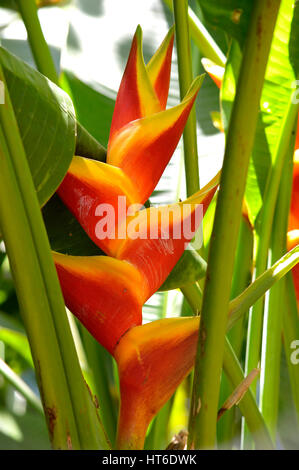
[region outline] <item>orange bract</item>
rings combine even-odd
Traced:
[[[120,341],[115,351],[115,356],[118,366],[120,380],[121,400],[120,416],[118,427],[118,448],[142,448],[147,428],[151,420],[160,409],[172,395],[177,387],[190,371],[193,365],[196,352],[199,323],[199,317],[165,319],[131,329]]]

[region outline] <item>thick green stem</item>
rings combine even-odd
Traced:
[[[193,78],[190,41],[189,34],[188,11],[188,0],[173,0],[173,5],[175,22],[176,36],[176,41],[178,61],[179,80],[181,101],[183,99],[192,82]],[[199,174],[198,161],[197,144],[196,121],[196,113],[194,107],[191,111],[183,133],[184,155],[187,197],[193,195],[199,188]]]
[[[0,223],[20,305],[32,353],[52,443],[55,448],[107,448],[107,443],[91,397],[82,376],[65,310],[64,303],[51,253],[50,247],[25,153],[2,70],[0,65],[0,78],[4,84],[5,92],[5,104],[0,106],[0,152],[1,165],[0,180]]]
[[[248,286],[251,280],[252,274],[253,248],[253,233],[252,228],[247,220],[243,217],[241,224],[235,263],[231,294],[231,298],[233,299],[242,293]],[[232,410],[227,411],[219,422],[217,428],[217,440],[221,448],[230,448],[233,444],[233,437],[235,433],[235,408],[230,409]],[[240,359],[241,352],[245,331],[245,322],[246,318],[244,314],[229,332],[227,336],[235,353],[237,358]],[[227,377],[223,373],[221,381],[220,398],[222,404],[233,391],[231,386]]]
[[[17,0],[17,2],[22,18],[27,30],[28,38],[35,61],[39,71],[53,82],[58,85],[58,75],[48,46],[44,38],[38,16],[35,0]]]
[[[280,0],[255,0],[247,35],[235,99],[228,131],[222,173],[209,254],[207,277],[205,285],[197,354],[194,377],[194,381],[189,428],[189,448],[214,448],[215,444],[220,379],[223,357],[229,300],[236,248],[242,211],[242,205],[250,157],[253,145],[265,72],[275,24],[280,4]]]

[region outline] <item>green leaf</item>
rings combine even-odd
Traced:
[[[73,106],[71,101],[67,94],[21,60],[1,47],[0,52],[0,59],[16,116],[20,132],[40,204],[43,205],[53,194],[61,182],[68,168],[74,154],[75,144],[75,133],[76,125]]]
[[[40,399],[32,390],[23,379],[16,374],[0,357],[0,372],[6,379],[18,392],[22,394],[25,399],[37,410],[43,415],[43,408]]]
[[[299,22],[298,13],[292,18],[294,11],[292,7],[294,1],[290,0],[283,0],[281,6],[270,54],[261,101],[261,108],[254,147],[249,171],[246,192],[246,199],[248,204],[249,214],[252,223],[254,223],[256,217],[262,207],[264,192],[266,186],[269,170],[275,159],[276,151],[276,147],[281,133],[283,120],[287,112],[290,100],[294,90],[294,82],[298,73],[299,69],[295,72],[291,62],[292,59],[289,54],[289,48],[292,47],[292,55],[299,55]],[[298,4],[295,10],[298,12]]]
[[[5,345],[9,346],[22,356],[30,367],[33,367],[33,362],[28,341],[27,337],[24,333],[0,326],[0,339]]]
[[[206,20],[214,26],[223,30],[230,36],[238,40],[241,46],[243,44],[247,31],[253,5],[253,2],[246,0],[198,0]]]
[[[115,104],[116,94],[104,87],[96,86],[101,89],[98,91],[82,81],[69,71],[64,71],[60,79],[61,86],[69,95],[72,99],[76,110],[77,119],[99,143],[106,147],[107,147],[111,122]]]
[[[299,69],[298,59],[299,55],[299,28],[298,5],[293,11],[292,0],[283,0],[281,6],[269,58],[261,100],[261,105],[254,146],[250,163],[246,192],[246,200],[248,204],[249,215],[252,225],[262,207],[264,192],[266,186],[269,170],[274,161],[276,147],[282,126],[282,122],[286,113],[291,96],[294,91],[294,85]],[[221,94],[222,104],[221,102],[224,127],[227,128],[235,92],[235,88],[238,77],[240,63],[242,55],[237,43],[232,42],[226,66]]]
[[[203,278],[206,272],[206,261],[194,250],[185,250],[183,254],[165,281],[159,289],[159,291],[165,291],[179,288]]]
[[[60,199],[56,193],[43,208],[43,216],[50,243],[52,250],[62,253],[72,255],[88,256],[89,255],[102,255],[104,254],[93,242],[88,236],[79,223]]]

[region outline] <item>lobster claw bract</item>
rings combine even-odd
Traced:
[[[133,328],[121,339],[115,350],[114,356],[118,365],[121,401],[118,426],[117,447],[121,449],[142,449],[146,432],[151,420],[172,395],[178,386],[191,370],[193,366],[196,353],[199,324],[199,317],[178,318],[164,319]]]

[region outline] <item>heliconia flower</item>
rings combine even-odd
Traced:
[[[173,27],[169,32],[157,52],[146,66],[142,54],[142,29],[138,27],[134,37],[128,61],[117,96],[109,138],[106,164],[80,157],[75,156],[66,175],[57,192],[65,204],[73,214],[93,241],[105,251],[104,243],[96,237],[96,225],[98,221],[98,207],[103,204],[113,205],[119,223],[118,196],[124,196],[127,209],[133,203],[143,204],[153,192],[178,143],[204,77],[195,79],[184,99],[180,104],[170,109],[165,110],[168,92],[173,41]]]
[[[96,339],[101,344],[112,354],[119,339],[131,328],[142,323],[142,306],[149,297],[159,288],[184,252],[186,245],[193,237],[201,221],[201,215],[195,217],[202,203],[204,214],[216,190],[219,182],[219,173],[215,178],[197,193],[180,204],[155,208],[143,209],[127,220],[126,229],[134,222],[134,227],[139,226],[138,238],[129,238],[109,240],[107,245],[113,257],[107,256],[70,256],[57,253],[53,253],[55,263],[66,305]],[[183,210],[188,206],[188,211]]]
[[[123,448],[142,448],[147,428],[151,420],[173,393],[192,368],[195,359],[199,322],[199,317],[166,319],[142,326],[142,305],[163,283],[181,256],[198,229],[207,208],[218,187],[220,174],[216,175],[206,186],[183,202],[162,207],[140,208],[153,192],[178,143],[204,77],[195,78],[182,102],[171,109],[166,109],[170,76],[171,56],[173,45],[173,29],[170,30],[160,47],[149,63],[145,65],[142,53],[142,32],[139,26],[134,36],[130,53],[117,97],[109,137],[106,163],[75,156],[65,177],[57,192],[92,240],[105,252],[107,256],[72,256],[52,253],[66,305],[96,339],[116,360],[119,372],[121,400],[118,434],[118,447]],[[103,217],[112,207],[113,219]],[[106,225],[103,231],[103,221]]]
[[[180,318],[163,319],[133,328],[126,333],[121,339],[115,350],[114,356],[118,366],[120,385],[120,411],[118,424],[117,449],[142,449],[147,429],[151,420],[172,395],[178,386],[191,370],[193,366],[196,353],[199,324],[199,317],[178,317]]]

